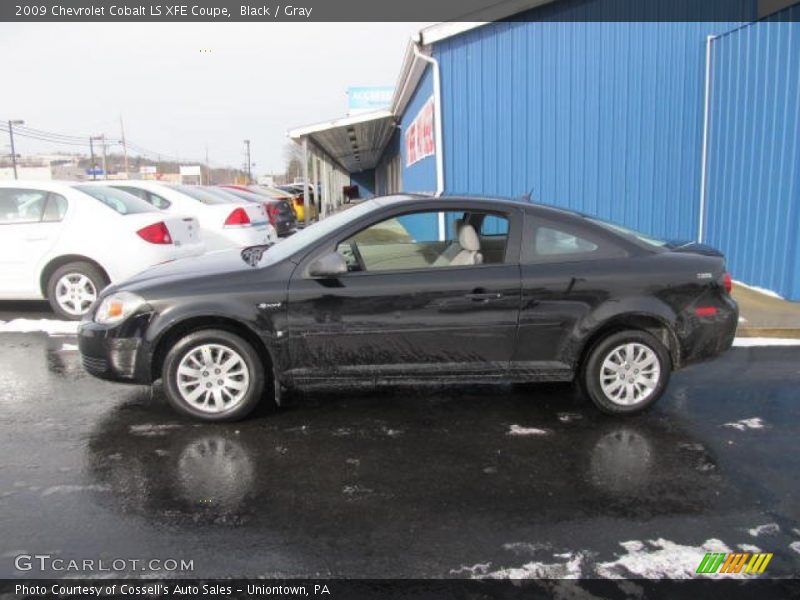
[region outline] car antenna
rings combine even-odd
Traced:
[[[531,203],[534,201],[532,200],[534,188],[532,187],[530,191],[528,193],[521,195],[516,198],[519,201],[527,203]]]

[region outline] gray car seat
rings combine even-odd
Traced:
[[[449,263],[452,266],[475,265],[483,263],[483,257],[480,251],[480,240],[472,225],[464,224],[458,232],[458,240],[461,250]]]

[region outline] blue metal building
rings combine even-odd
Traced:
[[[395,129],[366,144],[383,148],[374,163],[355,170],[374,171],[375,194],[399,191],[515,197],[531,193],[531,199],[604,217],[655,236],[674,239],[704,239],[725,251],[735,278],[769,288],[793,299],[800,299],[800,28],[797,6],[758,22],[759,3],[751,0],[702,3],[708,13],[698,20],[697,6],[662,0],[633,4],[634,0],[551,0],[523,12],[502,14],[496,23],[445,23],[422,30],[409,46],[390,110]],[[427,140],[419,131],[435,138],[435,152],[421,152]],[[431,102],[435,108],[433,132],[426,111]],[[659,21],[660,13],[669,10],[674,22]],[[630,22],[631,10],[641,10],[641,21]],[[342,161],[342,155],[332,148],[333,160]]]

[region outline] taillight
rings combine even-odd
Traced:
[[[726,272],[725,272],[723,276],[723,282],[724,288],[729,295],[732,291],[732,286],[733,288],[732,279],[730,273]]]
[[[227,218],[224,224],[226,226],[237,226],[246,225],[251,223],[250,219],[245,209],[240,207],[235,209]]]
[[[169,231],[164,222],[158,222],[145,227],[137,231],[137,234],[144,240],[153,244],[172,244],[172,240]]]
[[[269,220],[272,225],[275,225],[276,219],[280,211],[279,206],[275,203],[265,203],[266,212]]]

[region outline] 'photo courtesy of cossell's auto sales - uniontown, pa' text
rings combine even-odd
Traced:
[[[793,0],[526,0],[377,3],[349,0],[287,4],[229,0],[16,2],[0,6],[0,367],[0,594],[4,598],[720,598],[800,597],[800,14]]]

